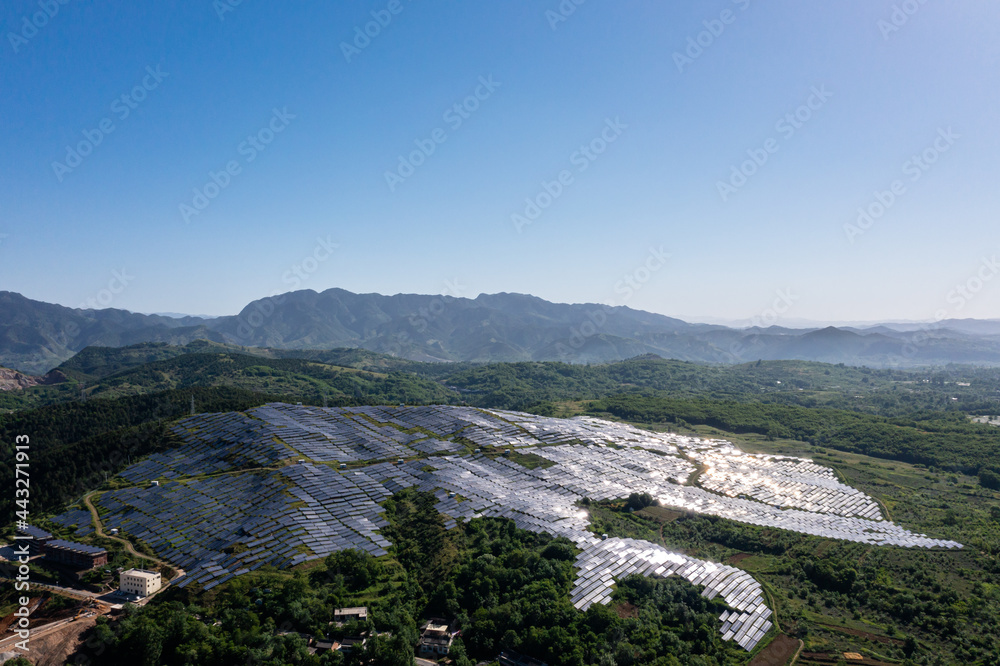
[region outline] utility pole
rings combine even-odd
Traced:
[[[191,396],[190,407],[190,411],[191,415],[195,415],[195,399],[193,394],[193,392]]]

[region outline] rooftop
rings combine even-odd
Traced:
[[[426,633],[447,633],[449,628],[447,624],[438,624],[428,623],[424,631]]]
[[[53,535],[46,531],[31,525],[26,525],[17,529],[17,533],[28,535],[35,539],[51,539]]]
[[[149,579],[161,577],[161,574],[157,572],[153,572],[145,570],[137,569],[132,569],[122,572],[122,575],[129,575],[137,577]]]
[[[367,616],[367,607],[349,607],[347,608],[343,608],[335,609],[334,614],[335,617],[340,616],[353,616],[355,615],[365,617]]]
[[[76,553],[92,555],[106,554],[106,549],[85,544],[56,539],[53,539],[47,542],[46,547],[52,549],[67,550]]]

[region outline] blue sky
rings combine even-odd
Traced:
[[[252,299],[297,288],[456,294],[522,292],[561,302],[604,302],[689,318],[750,320],[783,298],[781,319],[835,321],[1000,316],[995,266],[1000,142],[1000,4],[986,0],[828,1],[583,2],[561,2],[464,3],[424,0],[268,3],[258,0],[139,3],[4,2],[0,52],[0,288],[73,307],[89,302],[146,312],[234,313]]]

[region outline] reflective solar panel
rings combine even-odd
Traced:
[[[879,545],[953,549],[962,545],[910,532],[884,519],[875,500],[839,481],[831,470],[806,459],[744,453],[727,441],[654,432],[588,417],[558,419],[508,411],[449,406],[322,408],[272,403],[241,413],[195,415],[179,421],[173,430],[184,443],[178,449],[146,458],[123,471],[122,478],[140,485],[106,493],[98,500],[108,523],[143,539],[189,574],[179,584],[197,583],[208,588],[264,565],[291,566],[351,547],[384,556],[391,545],[378,531],[386,525],[380,504],[403,488],[413,487],[434,493],[447,530],[475,517],[506,517],[522,529],[566,537],[581,549],[571,601],[577,609],[608,602],[614,580],[630,574],[680,576],[703,588],[704,597],[722,597],[731,608],[721,615],[723,637],[751,650],[772,627],[759,584],[748,574],[733,567],[692,559],[639,540],[598,538],[589,531],[589,514],[577,505],[582,500],[620,499],[634,493],[649,493],[664,506],[813,535]],[[530,470],[512,460],[468,451],[528,448],[551,465]],[[56,518],[63,525],[91,529],[89,512],[74,510]],[[238,472],[209,478],[189,478],[209,472]],[[362,468],[340,469],[340,463],[367,463]]]

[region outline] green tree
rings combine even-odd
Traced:
[[[473,666],[474,662],[468,657],[464,644],[461,638],[456,638],[451,647],[448,654],[449,658],[453,660],[456,666]]]
[[[982,486],[989,489],[1000,490],[1000,474],[988,469],[984,469],[979,472],[979,481]]]
[[[328,575],[334,578],[340,576],[345,586],[352,591],[361,591],[372,585],[382,573],[382,565],[369,553],[355,549],[350,549],[332,553],[326,557],[324,561]]]

